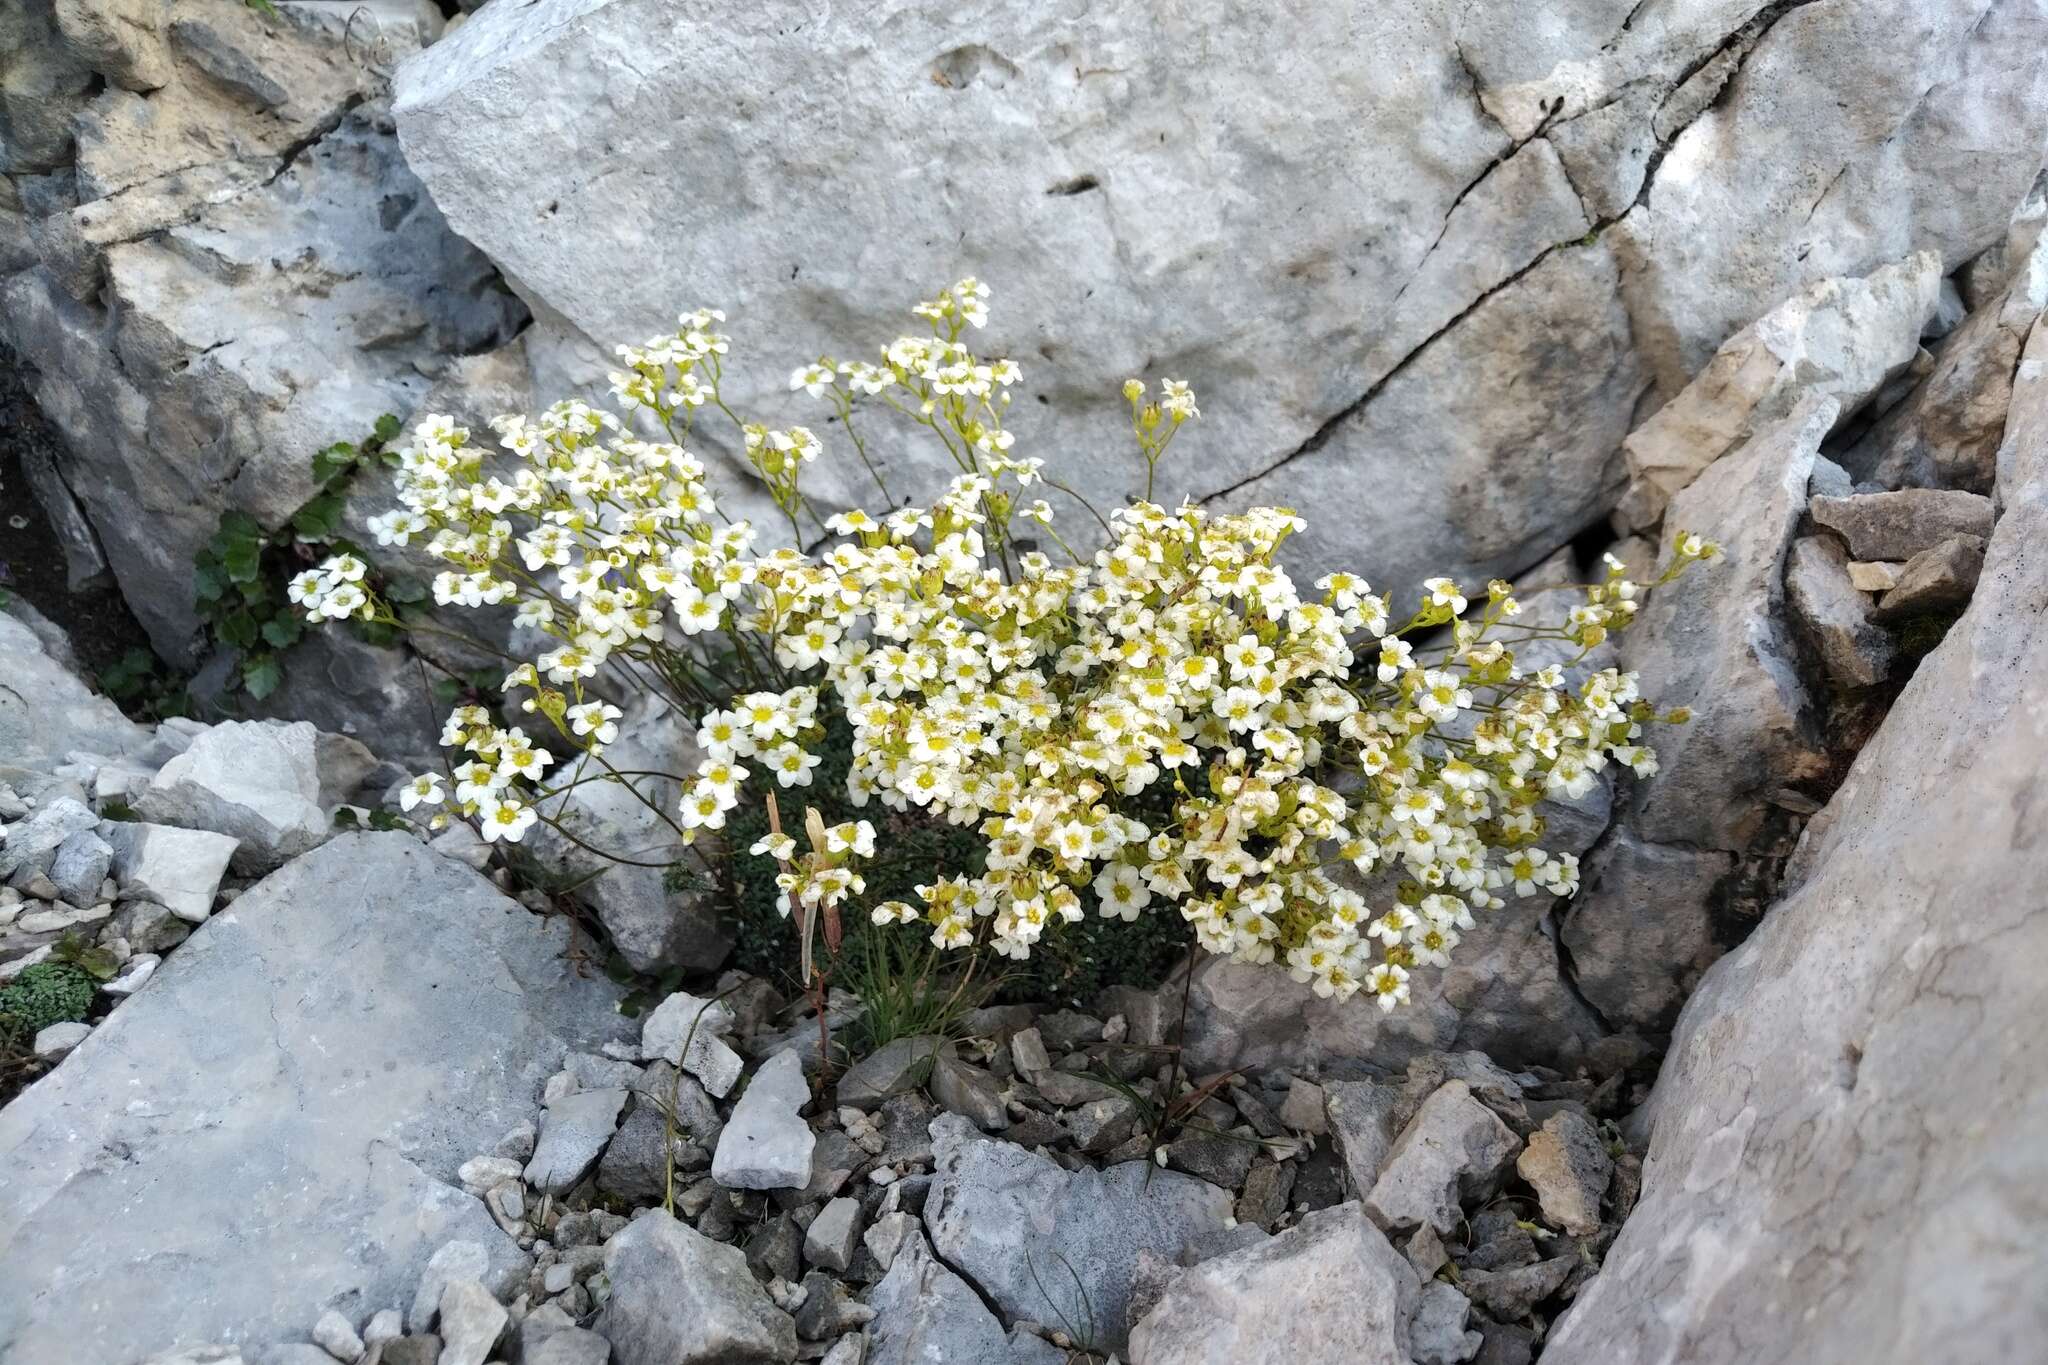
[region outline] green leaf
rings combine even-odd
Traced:
[[[236,542],[229,545],[223,557],[223,565],[229,579],[236,583],[248,583],[257,579],[261,572],[261,545],[254,542]]]
[[[195,572],[194,587],[196,598],[201,603],[217,602],[224,596],[229,586],[229,580],[223,567],[216,561],[211,563],[202,563]]]
[[[338,528],[342,512],[342,500],[337,493],[328,493],[317,497],[303,506],[293,518],[293,528],[301,540],[312,542],[329,540]]]
[[[453,704],[461,695],[461,684],[455,679],[443,677],[435,680],[431,689],[434,698],[438,705],[445,707]]]
[[[400,420],[394,415],[388,413],[379,416],[374,425],[374,435],[379,442],[388,443],[399,435],[401,428]]]
[[[291,616],[277,616],[263,622],[260,633],[264,641],[276,649],[285,649],[295,643],[301,636],[303,629],[298,618]]]
[[[243,544],[259,544],[263,538],[262,526],[249,514],[236,510],[232,510],[223,514],[216,537],[228,545]]]
[[[243,669],[242,680],[245,688],[254,699],[261,700],[275,691],[283,683],[283,670],[274,656],[263,655],[253,658]]]
[[[224,642],[241,649],[250,649],[257,643],[259,636],[259,627],[255,616],[247,610],[238,610],[227,615],[220,623],[219,635]]]
[[[427,586],[415,580],[405,579],[395,579],[386,585],[384,595],[387,600],[395,604],[410,605],[419,603],[428,599],[429,593]]]

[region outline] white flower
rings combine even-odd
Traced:
[[[616,740],[618,732],[616,722],[622,715],[620,708],[598,701],[592,701],[569,707],[565,713],[575,735],[592,737],[598,745],[609,745]]]
[[[517,799],[486,796],[476,804],[481,836],[486,842],[495,842],[501,839],[517,843],[537,818],[536,812]]]
[[[412,778],[401,789],[399,798],[401,809],[408,812],[420,805],[439,805],[445,799],[440,774],[426,773]]]

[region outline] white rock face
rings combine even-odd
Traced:
[[[732,309],[740,406],[819,420],[783,390],[788,369],[825,351],[856,355],[902,331],[908,300],[968,271],[992,282],[998,312],[985,346],[1024,365],[1020,449],[1051,456],[1096,499],[1113,502],[1142,486],[1114,390],[1127,374],[1189,377],[1204,396],[1204,423],[1183,437],[1167,486],[1219,503],[1286,502],[1316,514],[1296,550],[1305,564],[1342,560],[1387,586],[1411,585],[1425,570],[1512,575],[1606,512],[1622,482],[1615,450],[1647,388],[1669,395],[1734,331],[1813,280],[1863,273],[1923,248],[1954,264],[1993,244],[2039,163],[2044,15],[2035,4],[1908,0],[1791,9],[1709,0],[1646,7],[1588,2],[1524,23],[1508,8],[1425,0],[1390,11],[1312,3],[1061,11],[989,0],[940,12],[895,0],[852,10],[819,4],[681,23],[659,0],[566,0],[543,6],[491,6],[399,69],[394,107],[407,157],[452,225],[498,262],[539,318],[529,343],[546,390],[601,383],[608,347],[672,328],[676,311],[709,302]],[[942,453],[893,436],[872,443],[896,489],[927,491],[946,467]],[[868,494],[850,459],[822,477],[825,502]]]
[[[1885,1359],[2007,1360],[2033,1352],[2043,1330],[2039,1249],[2047,1232],[2038,1203],[2016,1195],[2048,1181],[2048,1075],[2036,1026],[2048,1004],[2048,922],[2037,897],[2012,894],[2048,878],[2048,812],[2039,799],[2039,756],[2048,745],[2048,628],[2038,608],[2048,577],[2039,548],[2048,532],[2048,330],[2036,325],[2019,365],[1998,470],[1999,522],[1972,606],[1920,668],[1828,807],[1812,822],[1787,874],[1793,889],[1740,948],[1717,963],[1685,1008],[1651,1102],[1652,1136],[1641,1204],[1543,1352],[1546,1359],[1652,1365],[1781,1359],[1830,1365]]]
[[[399,157],[379,102],[390,65],[440,32],[438,9],[418,0],[303,0],[263,13],[246,6],[131,3],[137,23],[96,2],[53,0],[20,0],[26,23],[0,23],[0,124],[10,132],[0,163],[0,335],[32,373],[35,397],[70,446],[59,472],[82,504],[124,594],[166,659],[192,662],[193,556],[231,507],[277,527],[312,493],[311,453],[338,440],[360,440],[381,412],[406,413],[452,356],[499,345],[522,317],[485,260],[451,234]]]
[[[333,831],[322,803],[317,731],[308,723],[226,722],[206,730],[182,753],[168,761],[134,803],[135,812],[152,822],[233,835],[239,842],[233,865],[247,873],[265,872],[325,841]]]
[[[181,919],[197,924],[210,916],[219,885],[240,842],[232,836],[211,831],[127,821],[105,821],[99,831],[115,851],[111,870],[124,897],[162,904]]]
[[[567,929],[532,916],[467,869],[396,833],[345,835],[268,878],[200,928],[53,1073],[0,1112],[0,1357],[27,1365],[139,1360],[184,1342],[303,1340],[322,1303],[358,1310],[409,1303],[432,1255],[452,1238],[474,1241],[476,1260],[448,1278],[479,1277],[501,1294],[524,1277],[528,1259],[457,1182],[459,1167],[533,1112],[542,1083],[569,1051],[600,1047],[620,1034],[615,990],[600,979],[580,977],[566,957]]]
[[[1838,425],[1915,359],[1922,330],[1935,307],[1942,273],[1940,257],[1923,251],[1860,280],[1823,279],[1778,306],[1723,344],[1692,384],[1629,435],[1623,446],[1632,483],[1615,517],[1624,533],[1655,528],[1672,496],[1689,485],[1709,465],[1768,423],[1784,418],[1805,393],[1820,393],[1836,401]]]
[[[800,1112],[811,1096],[798,1053],[786,1050],[769,1059],[755,1074],[719,1136],[712,1163],[712,1177],[727,1188],[761,1190],[802,1189],[810,1179],[816,1136]]]

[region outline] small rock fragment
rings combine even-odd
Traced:
[[[355,1330],[353,1324],[337,1310],[329,1309],[316,1322],[310,1333],[314,1342],[335,1359],[350,1365],[361,1357],[366,1348],[365,1343]]]
[[[1576,1110],[1562,1110],[1546,1120],[1541,1129],[1531,1135],[1517,1162],[1517,1172],[1536,1189],[1544,1217],[1573,1236],[1589,1236],[1601,1226],[1600,1203],[1612,1175],[1613,1164],[1595,1126]]]
[[[443,1344],[437,1365],[484,1365],[509,1323],[507,1309],[476,1279],[457,1279],[449,1282],[443,1291],[439,1312],[439,1331]]]
[[[1465,1328],[1471,1302],[1456,1287],[1443,1281],[1431,1280],[1422,1286],[1418,1303],[1410,1322],[1411,1352],[1415,1365],[1460,1365],[1476,1356],[1483,1343],[1482,1333]]]
[[[1875,615],[1878,620],[1892,622],[1919,615],[1958,610],[1970,602],[1983,568],[1985,541],[1976,535],[1956,535],[1910,558],[1901,570],[1897,583],[1881,597]]]
[[[1520,1150],[1521,1142],[1492,1111],[1475,1099],[1464,1081],[1451,1080],[1432,1093],[1394,1143],[1365,1202],[1366,1211],[1384,1228],[1405,1228],[1427,1221],[1441,1233],[1453,1231],[1461,1218],[1460,1197],[1489,1195],[1506,1165]]]
[[[816,1137],[799,1112],[811,1097],[799,1054],[787,1050],[771,1058],[758,1069],[719,1138],[712,1162],[712,1178],[727,1188],[763,1190],[803,1188],[809,1183]]]
[[[92,1027],[86,1023],[65,1021],[51,1024],[38,1031],[33,1041],[33,1051],[36,1058],[46,1062],[54,1063],[66,1057],[89,1036]]]
[[[1907,560],[1957,534],[1988,538],[1994,519],[1993,503],[1987,496],[1958,490],[1913,488],[1889,492],[1860,494],[1842,498],[1821,496],[1811,499],[1810,510],[1815,522],[1839,533],[1847,542],[1852,557],[1859,560]]]
[[[861,1206],[856,1199],[841,1197],[829,1201],[813,1221],[804,1236],[803,1251],[806,1262],[824,1269],[843,1273],[851,1263],[857,1246],[861,1229]]]

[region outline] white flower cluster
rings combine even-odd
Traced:
[[[1285,508],[1224,515],[1139,501],[1112,514],[1109,543],[1087,557],[1066,549],[1046,504],[1022,495],[1045,478],[1039,461],[1016,458],[1001,419],[1018,367],[972,354],[960,336],[986,320],[986,287],[970,279],[917,308],[932,334],[891,342],[876,363],[821,360],[794,373],[790,387],[830,400],[865,460],[852,413],[870,399],[936,434],[961,470],[930,506],[817,518],[800,484],[821,443],[804,427],[773,430],[733,416],[718,391],[728,343],[712,310],[687,315],[675,336],[620,350],[619,415],[574,402],[496,423],[498,455],[444,418],[427,418],[400,457],[401,507],[375,523],[381,541],[420,537],[445,568],[433,585],[439,604],[517,603],[518,620],[555,642],[504,680],[552,729],[576,776],[547,788],[552,751],[474,706],[456,712],[443,739],[469,755],[454,772],[456,802],[492,837],[517,838],[563,785],[604,776],[620,711],[589,688],[648,685],[698,712],[704,761],[686,780],[674,822],[685,834],[720,829],[738,803],[811,782],[828,705],[853,728],[852,800],[977,828],[987,844],[985,871],[934,879],[918,901],[871,906],[874,922],[922,922],[936,944],[1024,956],[1054,923],[1081,919],[1088,891],[1103,916],[1177,910],[1209,951],[1282,967],[1326,997],[1368,991],[1384,1009],[1406,1000],[1413,967],[1446,964],[1462,933],[1509,895],[1569,895],[1577,860],[1541,850],[1543,798],[1582,795],[1610,763],[1655,772],[1643,725],[1661,719],[1630,674],[1520,668],[1515,649],[1533,640],[1565,641],[1582,655],[1632,619],[1643,594],[1615,562],[1558,627],[1526,625],[1506,583],[1490,583],[1477,604],[1451,579],[1434,579],[1405,620],[1354,576],[1330,573],[1305,591],[1278,563],[1279,549],[1304,523]],[[794,532],[808,515],[839,538],[819,555],[758,547],[751,525],[725,521],[686,442],[696,413],[724,412]],[[863,889],[853,861],[872,850],[874,831],[863,822],[828,831],[800,867],[780,834],[756,847],[783,862],[783,906],[835,907]],[[1187,385],[1168,380],[1157,403],[1135,379],[1124,387],[1148,479],[1176,429],[1199,414]],[[293,584],[309,615],[391,617],[340,560]],[[1666,579],[1715,547],[1686,537]],[[407,797],[436,804],[441,788],[425,779]],[[1067,556],[1062,563],[1030,542],[1041,533]],[[1401,884],[1371,903],[1359,885]]]

